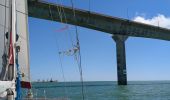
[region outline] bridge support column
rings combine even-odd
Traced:
[[[117,60],[117,73],[118,81],[118,85],[127,85],[127,80],[126,65],[126,53],[125,46],[125,42],[128,37],[126,36],[119,35],[116,35],[112,36],[112,37],[115,42],[116,42],[116,46]]]

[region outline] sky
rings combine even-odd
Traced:
[[[62,67],[59,59],[58,52],[63,51],[69,50],[71,47],[71,36],[75,44],[75,26],[70,25],[63,31],[58,31],[61,29],[68,26],[65,24],[39,19],[29,17],[30,55],[31,78],[34,82],[39,79],[42,80],[48,80],[52,78],[59,81],[64,81],[63,75],[64,73],[65,81],[80,81],[80,76],[77,65],[73,56],[61,55]],[[155,80],[170,80],[170,60],[169,62],[170,56],[169,52],[170,50],[170,42],[161,40],[152,39],[135,37],[129,37],[126,41],[126,52],[127,74],[127,79],[130,81]],[[115,43],[112,39],[110,34],[102,32],[81,27],[78,27],[78,31],[80,42],[82,59],[83,77],[85,81],[116,81],[117,79],[116,49]],[[170,6],[169,8],[170,1],[166,0],[102,0],[73,0],[73,3],[76,8],[88,10],[95,12],[112,16],[117,17],[123,18],[136,21],[167,28],[170,28]],[[49,2],[61,3],[68,6],[72,6],[70,0],[49,0]]]

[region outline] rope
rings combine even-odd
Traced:
[[[16,79],[16,93],[17,91],[16,96],[16,100],[21,100],[21,94],[22,96],[21,87],[21,73],[19,63],[19,59],[18,61],[19,58],[20,46],[16,45],[15,50],[15,56],[16,54],[15,59],[16,63],[15,61],[16,65],[16,76],[17,74]],[[18,30],[17,31],[18,27],[17,29],[17,23],[18,25],[17,20],[15,24],[16,24],[16,28],[15,26],[16,30],[16,34]],[[16,20],[17,18],[17,12],[16,14]],[[16,42],[16,41],[15,40],[15,42]]]
[[[17,76],[16,80],[17,84],[16,85],[17,95],[16,100],[21,100],[21,76],[19,67],[18,58],[19,48],[17,46],[16,51],[16,62],[17,72]]]
[[[89,1],[89,13],[91,10],[91,4],[90,0]]]
[[[50,16],[53,22],[53,20],[54,20],[52,15],[50,3],[49,6]]]
[[[57,4],[57,8],[60,9],[60,16],[63,11],[63,14],[64,18],[66,24],[68,24],[67,18],[63,7],[59,7]],[[68,34],[69,34],[70,40],[72,47],[73,49],[74,47],[73,40],[71,35],[70,32],[71,33],[68,29]],[[62,19],[61,21],[62,24],[64,21]],[[61,4],[62,6],[62,2],[60,0]],[[62,15],[60,18],[61,20],[62,18],[61,19]],[[58,9],[58,11],[59,11],[59,10]]]
[[[84,86],[83,75],[82,66],[81,59],[81,55],[79,41],[78,31],[77,26],[75,26],[76,30],[76,44],[77,42],[76,47],[77,45],[79,49],[78,52],[79,50],[78,54],[76,54],[74,55],[76,59],[76,61],[78,65],[80,75],[80,79],[82,88],[81,89],[82,95],[82,99],[84,100],[85,96],[84,95]],[[64,16],[65,23],[67,24],[67,18],[63,7],[61,7],[57,6],[57,8],[61,22],[63,22],[63,21],[62,17]],[[74,15],[74,19],[76,23],[77,22],[75,12],[73,5],[73,1],[72,3],[72,7]],[[73,50],[74,48],[73,40],[71,34],[69,34],[70,40],[72,44]],[[51,10],[50,7],[48,8]],[[59,55],[60,57],[60,52]],[[51,13],[51,11],[49,12]],[[63,15],[62,13],[63,11]]]
[[[60,22],[63,23],[64,22],[63,19],[62,8],[57,5],[57,9],[59,14]],[[67,44],[69,45],[68,41]]]
[[[63,22],[63,20],[60,7],[57,5],[57,8],[59,15],[61,23]]]
[[[64,16],[66,24],[68,23],[66,15],[63,7],[61,7],[63,11]],[[72,44],[73,49],[74,47],[73,40],[71,34],[69,34],[70,40]],[[62,4],[62,3],[61,2],[61,4]],[[69,33],[70,33],[70,32],[69,31]]]
[[[69,28],[69,26],[67,24],[66,26],[60,29],[56,30],[56,32],[61,32]],[[54,20],[52,15],[51,6],[49,4],[50,16],[52,20]],[[62,19],[61,10],[58,9],[59,14],[60,16],[61,14],[60,19],[62,23]],[[58,6],[57,5],[57,7],[58,7]]]
[[[89,4],[88,11],[89,9],[88,14],[88,23],[90,19],[91,9],[91,4],[90,0],[88,0],[89,2]]]

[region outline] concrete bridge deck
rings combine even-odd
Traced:
[[[67,20],[67,22],[63,21],[63,23],[64,23],[81,26],[82,27],[88,28],[104,32],[111,34],[113,34],[113,41],[114,39],[116,43],[117,59],[117,68],[118,84],[121,85],[126,85],[127,83],[126,64],[126,58],[125,41],[127,40],[128,36],[139,37],[150,38],[170,41],[170,30],[168,29],[163,28],[155,26],[145,24],[132,21],[124,19],[114,17],[96,13],[78,9],[75,9],[75,15],[74,17],[73,9],[70,7],[63,6],[61,5],[53,4],[45,2],[40,2],[37,0],[28,0],[28,16],[43,19],[60,22],[60,16],[58,12],[58,8],[62,8],[63,9],[65,13],[61,13],[62,17],[66,16]]]
[[[46,2],[39,2],[35,0],[28,0],[28,15],[31,17],[33,17],[42,19],[51,20],[55,21],[60,22],[60,17],[58,13],[58,7],[62,7],[63,8],[67,19],[67,23],[69,24],[76,25],[83,27],[100,31],[105,32],[110,34],[131,36],[138,37],[153,38],[155,39],[168,40],[169,42],[170,38],[170,30],[156,26],[149,25],[132,21],[124,19],[114,17],[106,15],[96,13],[78,9],[75,9],[76,17],[77,18],[74,18],[74,14],[72,9],[73,8],[60,5],[48,3]],[[62,16],[64,17],[64,15],[62,12]]]

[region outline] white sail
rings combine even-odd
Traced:
[[[4,48],[4,15],[2,14],[0,14],[0,56],[1,58],[2,57]],[[0,5],[0,13],[4,13],[4,10],[6,8]],[[0,58],[0,73],[2,69],[2,59]],[[0,3],[1,4],[2,4],[2,0]]]
[[[6,79],[5,74],[6,71],[4,71],[5,67],[4,66],[5,62],[6,64],[7,62],[4,55],[5,54],[7,55],[8,54],[9,44],[9,38],[7,41],[7,37],[4,36],[6,36],[6,32],[9,32],[9,25],[10,27],[9,23],[11,23],[10,16],[9,14],[11,10],[9,8],[12,6],[9,4],[9,0],[0,0],[0,99],[2,99],[1,97],[5,96],[7,93],[7,91],[5,90],[9,89],[13,91],[14,91],[15,91],[15,85],[15,80],[10,80]],[[11,74],[12,75],[11,79],[15,77],[13,73],[13,75]],[[15,92],[14,92],[14,96],[15,94]],[[11,26],[12,28],[12,25]]]
[[[3,65],[3,61],[2,57],[4,53],[5,48],[4,47],[4,43],[5,45],[7,41],[4,37],[6,32],[8,31],[9,18],[8,14],[9,16],[9,8],[6,7],[6,12],[5,11],[5,0],[0,0],[0,14],[1,12],[0,17],[0,73],[2,71]],[[10,7],[9,6],[9,3],[6,2],[6,6]],[[4,14],[6,13],[6,15]],[[3,40],[5,39],[5,41]]]
[[[17,17],[16,15],[17,19],[17,34],[19,35],[19,39],[17,43],[20,47],[19,58],[18,56],[19,63],[20,69],[21,67],[22,78],[22,82],[23,82],[25,83],[21,85],[26,85],[23,87],[30,87],[27,85],[30,85],[30,71],[29,56],[29,43],[28,28],[28,13],[27,4],[27,0],[16,0],[16,1]]]
[[[19,40],[16,43],[16,45],[20,46],[19,58],[18,56],[20,70],[23,77],[22,76],[22,81],[30,83],[30,73],[29,56],[29,49],[28,44],[29,40],[28,31],[28,22],[27,5],[27,0],[16,0],[16,11],[17,9],[16,16],[16,32],[19,36]],[[10,0],[0,0],[0,73],[1,73],[3,66],[3,61],[2,57],[4,53],[4,49],[7,53],[8,51],[9,50],[5,50],[4,47],[4,36],[6,32],[9,32],[8,28],[9,26],[9,2]],[[5,13],[5,7],[6,6],[6,16]],[[5,37],[5,42],[6,44],[7,40]],[[5,18],[6,20],[6,25],[5,22]],[[6,1],[6,5],[5,5],[5,1]],[[4,32],[4,28],[6,28],[5,30]]]

